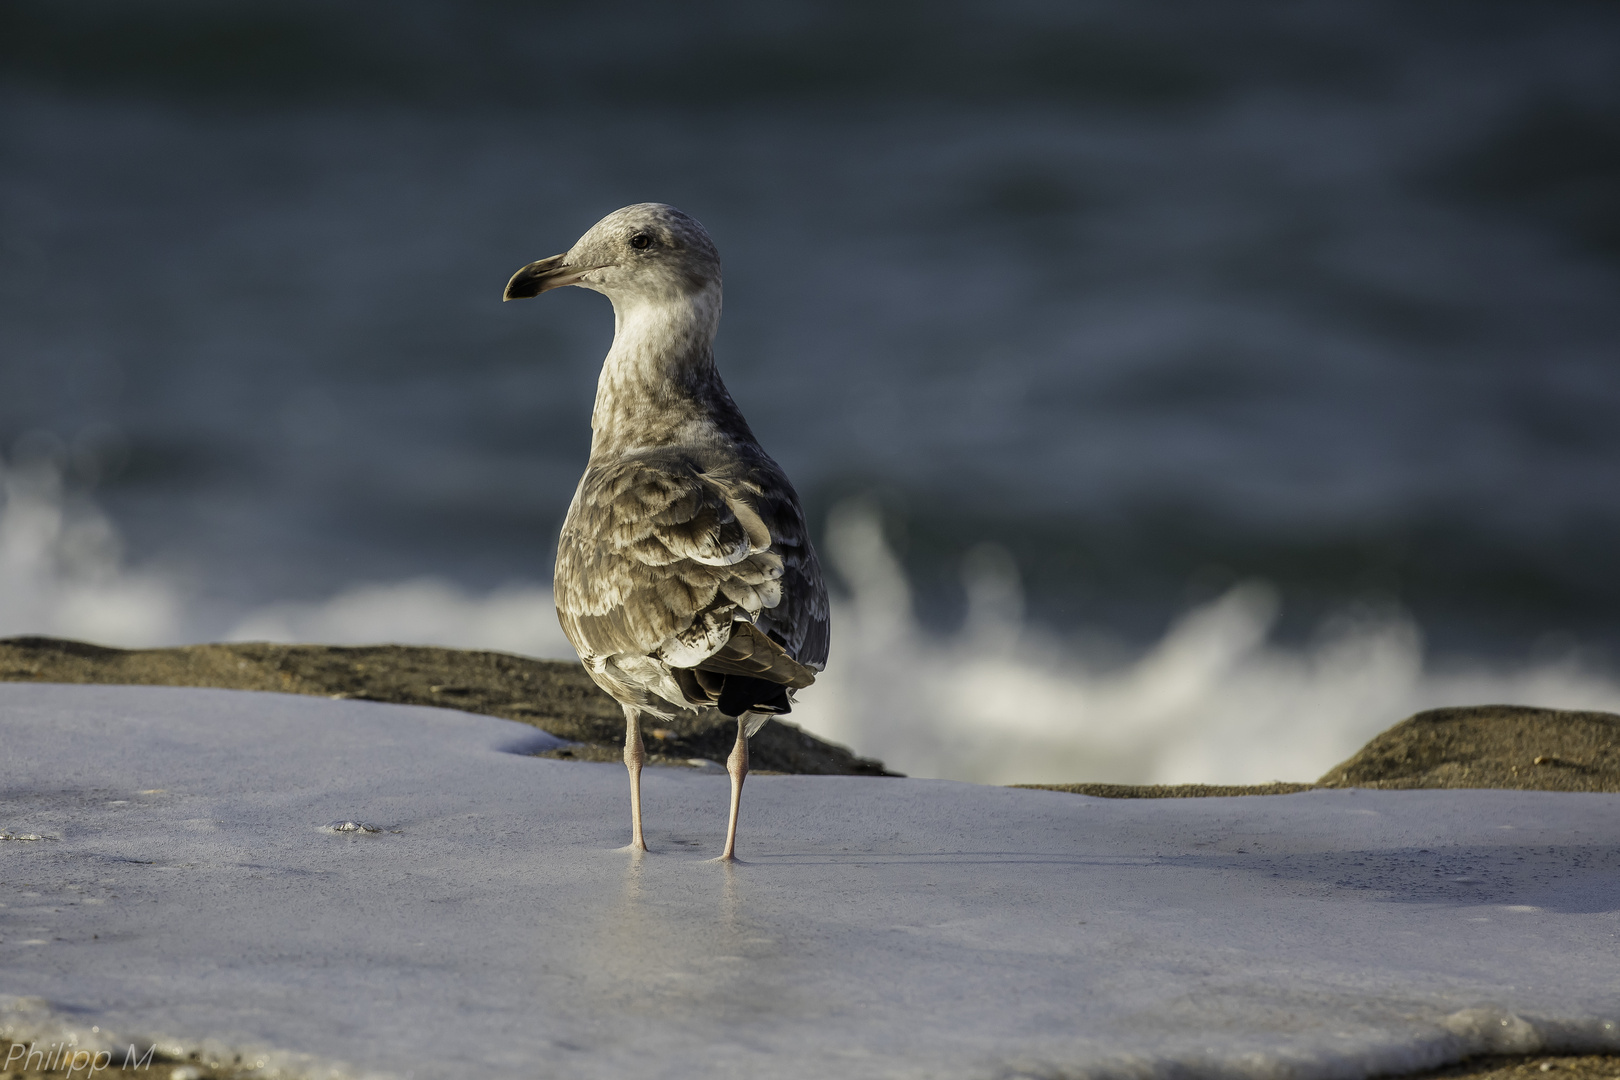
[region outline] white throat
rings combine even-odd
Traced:
[[[713,369],[712,346],[721,314],[721,288],[715,283],[692,295],[674,297],[608,293],[615,310],[615,336],[601,371],[592,425],[597,432],[625,417],[627,410],[638,406],[655,409],[675,404],[670,397]]]

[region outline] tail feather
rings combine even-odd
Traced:
[[[672,668],[670,672],[690,705],[713,705],[724,715],[735,717],[751,714],[750,734],[772,715],[781,715],[792,711],[790,689],[804,688],[814,682],[815,672],[793,660],[780,644],[749,622],[733,623],[733,632],[727,644],[693,668]]]
[[[723,688],[715,705],[724,716],[736,717],[748,712],[776,715],[786,714],[792,710],[786,687],[779,683],[743,675],[725,675]]]
[[[697,665],[698,670],[730,675],[748,676],[796,689],[807,687],[815,681],[815,671],[800,664],[787,654],[783,647],[752,624],[740,621],[733,624],[734,629],[727,644]]]

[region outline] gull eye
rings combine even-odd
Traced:
[[[644,250],[650,247],[653,242],[649,236],[643,233],[639,233],[632,236],[629,241],[630,246],[637,250]]]

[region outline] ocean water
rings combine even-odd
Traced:
[[[824,545],[832,568],[850,589],[834,602],[835,659],[794,709],[793,720],[910,775],[982,782],[1252,783],[1316,779],[1377,733],[1419,709],[1459,703],[1520,702],[1550,707],[1620,711],[1620,684],[1611,671],[1572,655],[1529,662],[1431,661],[1418,625],[1398,610],[1345,610],[1305,643],[1290,646],[1272,639],[1280,602],[1275,586],[1251,580],[1181,614],[1161,639],[1145,649],[1095,631],[1066,636],[1028,620],[1017,564],[1006,549],[990,543],[974,549],[962,565],[968,615],[955,632],[939,633],[918,622],[911,583],[887,542],[877,505],[852,499],[832,510]],[[137,646],[201,639],[178,584],[160,574],[125,570],[109,520],[88,503],[66,504],[51,473],[6,473],[0,529],[0,636],[35,632]],[[516,581],[479,593],[443,577],[355,585],[319,602],[275,602],[246,612],[221,636],[228,641],[439,644],[572,659],[557,621],[549,587]]]
[[[505,3],[396,3],[383,23],[311,3],[122,5],[76,0],[9,5],[0,36],[0,451],[0,628],[130,644],[254,637],[325,641],[420,640],[564,656],[547,593],[554,537],[587,449],[591,390],[612,322],[601,298],[573,290],[503,307],[499,288],[518,265],[565,248],[603,212],[642,198],[675,202],[707,223],[727,262],[720,367],[760,437],[798,483],[840,592],[833,666],[795,716],[910,773],[980,779],[1310,779],[1415,707],[1491,699],[1615,708],[1620,505],[1620,15],[1588,4],[1047,5],[799,6],[563,10]]]

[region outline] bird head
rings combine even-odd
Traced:
[[[690,298],[721,285],[720,255],[701,224],[673,207],[657,203],[642,203],[616,210],[594,225],[569,251],[525,265],[509,280],[502,299],[509,300],[536,296],[553,288],[574,285],[601,292],[616,300],[668,302]]]

